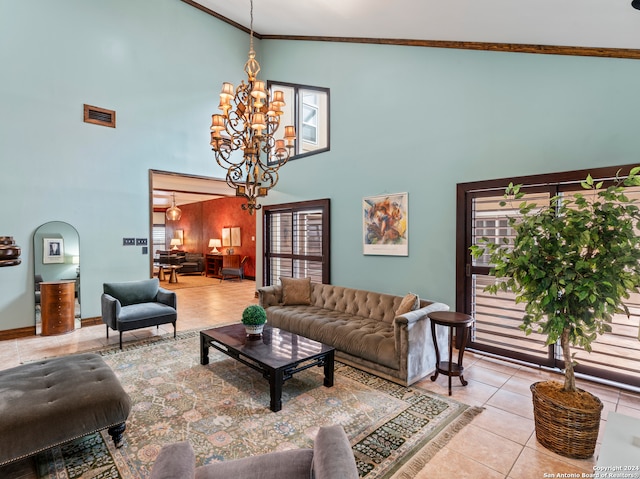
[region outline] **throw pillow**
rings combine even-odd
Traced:
[[[419,296],[413,293],[408,293],[403,299],[396,311],[396,316],[398,316],[414,310],[419,308]]]
[[[291,278],[281,277],[283,305],[311,305],[311,293],[310,278]]]

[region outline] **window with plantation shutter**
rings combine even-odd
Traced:
[[[519,329],[524,313],[524,304],[516,304],[514,295],[508,291],[494,295],[484,292],[484,287],[495,280],[490,275],[491,266],[485,257],[473,259],[468,248],[484,237],[494,242],[500,242],[514,234],[508,224],[508,217],[517,215],[519,211],[499,206],[506,186],[511,182],[523,185],[521,190],[527,194],[523,200],[543,206],[554,195],[565,197],[582,190],[580,183],[590,173],[594,179],[606,181],[613,178],[619,170],[628,172],[632,166],[621,166],[506,179],[458,184],[457,192],[456,310],[472,315],[475,319],[468,348],[542,366],[563,368],[561,348],[558,344],[546,345],[546,336],[535,332],[527,336]],[[572,347],[577,363],[575,372],[640,388],[640,347],[639,334],[640,312],[640,294],[632,294],[626,303],[630,311],[630,318],[623,314],[615,315],[611,325],[612,331],[600,336],[592,343],[593,351],[589,353],[578,347]],[[640,187],[631,187],[626,190],[627,197],[635,199],[640,205]]]
[[[329,230],[329,199],[277,205],[263,206],[264,236],[264,285],[278,284],[280,276],[299,278],[310,277],[312,282],[323,283],[329,283],[330,279]]]
[[[154,224],[152,230],[152,251],[154,252],[158,250],[166,250],[165,229],[166,229],[164,224]]]

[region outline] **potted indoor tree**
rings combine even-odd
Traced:
[[[581,183],[584,191],[570,195],[552,197],[548,205],[540,206],[523,200],[521,185],[508,184],[501,206],[512,205],[520,214],[509,218],[509,224],[516,234],[510,242],[506,237],[500,245],[483,238],[470,250],[475,259],[487,253],[492,266],[490,274],[497,279],[484,289],[494,295],[501,291],[512,291],[517,303],[525,303],[525,312],[520,328],[527,334],[536,331],[546,335],[548,344],[560,343],[564,362],[564,382],[542,381],[531,385],[537,439],[541,444],[559,454],[570,457],[587,458],[593,455],[599,427],[602,404],[597,397],[576,387],[571,346],[578,346],[590,353],[593,341],[601,334],[610,331],[613,314],[621,313],[630,314],[625,302],[640,286],[640,210],[626,194],[626,187],[640,185],[640,167],[634,167],[625,178],[618,172],[615,179],[606,185],[601,181],[596,182],[590,175]]]
[[[262,334],[264,326],[267,321],[266,311],[259,305],[253,304],[244,309],[241,321],[244,326],[247,333],[250,337],[258,337]]]

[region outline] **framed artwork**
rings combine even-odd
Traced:
[[[363,198],[362,206],[363,222],[363,255],[381,255],[408,256],[408,193],[396,193]]]
[[[181,245],[185,244],[184,243],[184,230],[182,229],[179,229],[175,230],[175,237],[179,239],[180,239]]]
[[[232,247],[241,246],[241,228],[239,227],[232,227],[231,230],[231,245]]]
[[[225,247],[230,247],[231,245],[231,228],[229,227],[224,227],[226,228],[222,228],[222,246]]]
[[[64,255],[63,238],[43,238],[43,264],[60,263],[64,263]]]

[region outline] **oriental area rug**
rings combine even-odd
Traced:
[[[260,374],[211,348],[209,365],[203,366],[199,363],[199,332],[192,331],[179,334],[177,340],[167,337],[119,349],[99,351],[120,379],[133,404],[127,423],[124,446],[117,450],[105,430],[40,454],[37,459],[39,477],[50,479],[131,479],[148,478],[161,446],[178,441],[189,440],[196,453],[196,464],[200,465],[295,448],[311,448],[319,426],[337,424],[343,426],[351,443],[361,478],[413,477],[479,410],[417,387],[404,387],[336,362],[334,387],[323,387],[323,368],[310,368],[297,374],[283,385],[283,410],[274,414],[269,408],[269,384]]]

